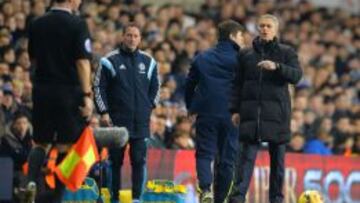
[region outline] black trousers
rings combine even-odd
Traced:
[[[245,202],[245,197],[249,187],[251,180],[258,150],[261,146],[260,144],[250,143],[241,143],[240,148],[237,166],[236,178],[234,188],[232,193],[231,202],[237,203],[238,202]],[[284,144],[277,144],[269,143],[270,165],[270,182],[269,199],[270,203],[279,203],[283,201],[283,195],[282,191],[284,179],[285,166],[284,162],[286,145]]]
[[[229,118],[218,118],[198,115],[196,123],[196,167],[200,190],[209,190],[214,181],[214,203],[223,203],[228,196],[233,178],[235,161],[236,159],[236,151],[238,147],[238,134],[236,129]],[[211,169],[211,165],[215,160],[214,173]]]
[[[146,138],[130,138],[129,142],[130,148],[129,152],[132,169],[132,174],[131,172],[132,180],[132,193],[133,199],[139,199],[144,189],[145,185],[147,171],[146,168],[146,161],[147,149]],[[110,159],[112,163],[111,165],[112,171],[112,194],[113,198],[117,200],[119,196],[119,189],[121,189],[121,170],[125,153],[126,146],[118,149],[110,149],[109,154],[110,152]]]

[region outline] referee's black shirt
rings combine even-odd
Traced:
[[[30,58],[35,59],[36,63],[35,70],[35,76],[34,81],[36,85],[46,85],[50,84],[57,85],[63,85],[78,86],[80,85],[77,72],[76,63],[76,59],[89,59],[91,56],[91,46],[90,37],[87,25],[85,21],[65,10],[59,9],[52,9],[44,15],[35,20],[30,24],[29,31],[29,52]]]

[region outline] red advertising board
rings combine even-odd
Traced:
[[[289,154],[286,155],[286,167],[284,187],[285,203],[295,203],[300,193],[305,190],[310,189],[315,189],[322,192],[327,202],[338,203],[360,203],[360,157],[349,158],[340,156],[323,156],[299,154]],[[148,179],[171,179],[177,182],[192,186],[191,189],[195,188],[196,183],[195,160],[194,151],[156,150],[149,150],[148,157]],[[248,195],[248,202],[255,203],[261,203],[268,202],[269,178],[270,173],[269,166],[269,157],[267,152],[259,152],[256,163],[251,184]],[[125,175],[125,186],[130,186],[130,175]],[[129,165],[125,163],[125,174],[129,174],[130,170]]]

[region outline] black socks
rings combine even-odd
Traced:
[[[40,147],[33,147],[35,148],[31,149],[28,159],[29,167],[28,180],[29,182],[32,181],[36,182],[40,175],[41,169],[42,166],[46,158],[46,152],[44,148]]]

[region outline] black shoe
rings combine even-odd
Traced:
[[[200,203],[213,203],[214,200],[213,195],[211,191],[203,191],[202,193],[201,191],[200,198]]]

